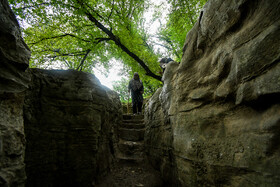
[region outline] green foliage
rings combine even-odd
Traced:
[[[23,26],[24,39],[32,51],[31,67],[41,67],[46,68],[52,66],[59,65],[65,68],[77,69],[90,72],[92,71],[92,67],[101,65],[108,69],[110,65],[109,61],[113,58],[120,60],[133,71],[136,71],[143,75],[146,74],[145,70],[119,46],[115,42],[113,37],[111,37],[95,23],[89,19],[88,13],[100,22],[100,24],[114,35],[117,41],[120,41],[126,48],[137,56],[145,63],[152,72],[158,72],[160,69],[157,62],[158,56],[151,50],[151,46],[147,46],[144,40],[145,30],[143,30],[143,12],[150,5],[143,0],[81,0],[50,0],[46,1],[40,0],[11,0],[9,1]]]
[[[181,61],[185,39],[187,34],[197,21],[198,17],[203,6],[207,0],[167,0],[170,6],[169,11],[167,18],[167,24],[162,26],[158,33],[158,37],[163,41],[165,46],[169,49],[169,55],[177,61]]]
[[[192,28],[198,18],[201,7],[205,4],[206,0],[168,0],[169,5],[166,25],[162,24],[158,31],[157,36],[154,36],[147,32],[145,25],[147,20],[143,16],[146,9],[153,6],[148,0],[9,0],[13,10],[22,26],[23,35],[25,40],[32,52],[30,67],[75,69],[93,73],[93,67],[103,66],[107,71],[113,64],[112,58],[123,63],[123,75],[131,78],[134,72],[138,72],[145,87],[145,97],[152,95],[156,89],[163,84],[159,81],[147,75],[147,70],[134,58],[125,51],[126,48],[143,62],[151,72],[158,75],[161,71],[158,61],[164,55],[158,50],[158,45],[153,39],[156,37],[167,50],[167,55],[180,62],[182,55],[182,50],[187,32]],[[127,101],[127,88],[128,80],[124,79],[115,83],[114,90],[120,93],[123,101]],[[162,6],[159,4],[154,15],[153,21],[161,19]],[[98,21],[94,22],[90,16]]]
[[[144,92],[143,97],[146,98],[151,97],[158,88],[162,87],[162,83],[157,81],[153,79],[144,79],[142,80],[144,88]]]
[[[124,78],[123,78],[119,81],[115,81],[113,86],[113,90],[117,92],[120,96],[121,102],[125,103],[128,102],[129,98],[129,94],[128,89],[129,80]]]

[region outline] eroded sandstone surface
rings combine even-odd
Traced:
[[[115,148],[118,140],[114,129],[122,122],[122,111],[119,97],[116,93],[101,85],[99,81],[94,75],[76,71],[28,69],[30,50],[23,41],[18,23],[6,0],[2,0],[0,4],[0,186],[93,186],[101,176],[105,175],[110,170],[114,157]]]
[[[280,13],[280,2],[272,0],[253,1],[249,0],[228,1],[218,0],[208,0],[194,28],[188,33],[184,48],[184,55],[180,64],[174,62],[169,64],[163,76],[164,86],[155,93],[146,107],[145,118],[147,127],[145,138],[148,156],[155,167],[160,170],[167,182],[183,186],[280,186],[280,180],[280,130]]]
[[[0,186],[23,186],[26,178],[25,172],[24,155],[26,141],[25,140],[24,129],[23,114],[24,92],[27,88],[30,80],[30,78],[26,70],[28,67],[30,55],[30,51],[22,39],[18,23],[14,15],[9,6],[7,1],[0,1]]]
[[[99,177],[106,174],[109,170],[112,164],[114,155],[114,148],[117,141],[114,130],[122,121],[121,103],[117,94],[102,86],[97,78],[92,74],[70,70],[50,70],[30,69],[32,77],[32,83],[26,95],[24,108],[25,126],[25,132],[27,141],[25,158],[27,178],[27,186],[90,186],[95,184]]]

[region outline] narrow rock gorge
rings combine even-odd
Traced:
[[[145,130],[144,142],[137,143],[125,142],[130,148],[125,147],[124,152],[131,155],[134,147],[143,159],[147,157],[153,167],[159,170],[166,186],[280,186],[280,58],[280,2],[273,0],[239,0],[235,1],[209,0],[204,7],[197,22],[186,38],[183,57],[181,63],[173,62],[168,64],[163,76],[164,86],[156,92],[145,106],[145,127],[142,123],[135,126]],[[122,124],[122,108],[118,95],[100,84],[99,80],[94,75],[72,70],[45,70],[28,68],[30,51],[21,36],[19,25],[6,0],[0,0],[0,186],[95,186],[113,167],[116,155],[123,143],[119,138],[118,127],[125,127],[127,123]],[[123,171],[115,168],[116,180],[122,185],[118,174],[138,173],[129,169]],[[137,144],[142,144],[138,151]],[[141,176],[148,176],[141,172]],[[161,180],[156,184],[162,184]],[[145,171],[140,168],[139,172]]]
[[[185,186],[280,186],[280,180],[280,132],[280,13],[280,2],[272,0],[261,0],[257,1],[247,0],[230,1],[216,0],[208,0],[196,24],[186,37],[182,62],[178,63],[174,62],[168,64],[163,76],[164,86],[155,93],[146,106],[145,117],[146,126],[145,140],[148,156],[154,167],[161,171],[163,177],[169,185]]]

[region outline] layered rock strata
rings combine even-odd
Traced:
[[[185,42],[183,58],[180,64],[173,62],[168,65],[163,77],[164,85],[162,89],[158,90],[150,100],[145,112],[146,130],[145,136],[147,152],[152,164],[160,170],[166,181],[182,186],[280,186],[280,149],[279,145],[280,135],[280,40],[280,2],[272,0],[262,0],[258,1],[244,0],[235,1],[209,0],[201,13],[198,21],[188,34]]]
[[[118,126],[122,119],[121,104],[118,95],[102,86],[97,78],[93,75],[72,70],[52,70],[52,71],[36,69],[31,69],[32,79],[32,83],[26,96],[24,108],[25,124],[25,131],[27,141],[25,163],[26,161],[27,186],[89,186],[93,185],[100,175],[106,174],[110,167],[112,162],[114,151],[114,142],[118,142],[114,136],[114,127]]]
[[[32,69],[28,70],[30,51],[21,36],[19,25],[6,0],[1,0],[0,5],[0,186],[26,186],[46,186],[92,186],[103,175],[107,173],[112,163],[114,152],[118,139],[114,130],[121,123],[122,115],[120,100],[116,93],[102,86],[98,80],[93,75],[75,71],[60,71]]]
[[[18,23],[14,15],[9,6],[7,1],[3,0],[0,3],[0,186],[23,186],[26,178],[25,172],[24,155],[26,141],[25,141],[23,117],[23,113],[24,93],[28,86],[30,79],[26,71],[28,67],[30,55],[30,51],[22,39]]]

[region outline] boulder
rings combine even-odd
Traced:
[[[101,176],[106,174],[109,170],[113,161],[115,143],[119,140],[114,135],[115,127],[120,125],[122,118],[122,112],[120,100],[117,94],[101,85],[99,81],[94,75],[73,70],[51,70],[29,69],[32,76],[32,82],[25,98],[24,111],[26,140],[27,140],[25,161],[26,165],[27,181],[27,186],[90,186],[95,184]]]
[[[197,22],[192,30],[188,33],[184,47],[184,51],[181,64],[168,64],[163,76],[164,86],[154,94],[147,105],[145,112],[145,120],[147,128],[145,138],[148,155],[154,166],[159,169],[166,180],[178,185],[187,186],[280,186],[280,180],[280,152],[279,143],[280,137],[280,46],[280,16],[279,12],[280,2],[271,0],[262,0],[258,1],[244,0],[235,1],[209,0],[204,7]]]

